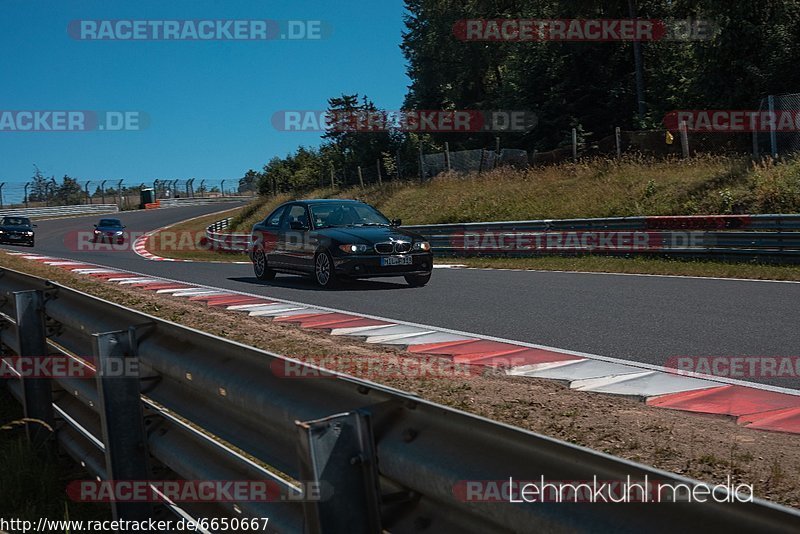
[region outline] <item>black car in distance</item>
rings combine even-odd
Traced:
[[[22,244],[33,247],[35,240],[35,233],[34,228],[37,225],[31,223],[30,219],[26,217],[10,216],[4,216],[0,222],[0,243],[13,244]]]
[[[400,228],[400,220],[391,221],[373,207],[361,201],[334,199],[292,201],[279,206],[263,221],[252,228],[249,250],[255,274],[260,280],[272,280],[277,272],[310,276],[323,288],[330,288],[343,279],[403,276],[408,284],[415,287],[424,286],[430,279],[433,266],[433,256],[430,245],[423,236]]]
[[[119,219],[108,218],[100,219],[98,224],[94,225],[93,240],[95,242],[123,244],[125,239],[124,230],[125,227]]]

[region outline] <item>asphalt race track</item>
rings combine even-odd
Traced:
[[[36,248],[19,247],[37,253],[79,260],[152,275],[418,323],[659,365],[674,356],[800,356],[800,284],[669,277],[454,269],[437,269],[428,287],[408,288],[402,278],[355,282],[335,291],[320,291],[310,280],[280,274],[273,283],[256,280],[249,265],[144,261],[131,250],[119,251],[78,252],[64,237],[72,231],[90,231],[98,216],[38,221]],[[128,231],[147,231],[185,219],[229,208],[236,204],[214,205],[119,213]],[[800,377],[759,380],[778,386],[800,389]]]

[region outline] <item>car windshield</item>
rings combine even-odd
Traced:
[[[326,202],[312,205],[311,204],[310,209],[315,228],[325,228],[355,226],[390,226],[390,221],[374,208],[366,204],[349,202]]]
[[[103,219],[99,222],[98,226],[109,227],[121,227],[122,225],[120,221],[115,219]]]
[[[18,217],[4,217],[2,221],[2,225],[15,226],[30,226],[30,221],[28,218]]]

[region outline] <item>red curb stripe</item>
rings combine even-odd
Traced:
[[[788,408],[755,414],[751,414],[740,417],[737,421],[738,424],[751,428],[762,430],[776,431],[800,434],[800,408]]]
[[[261,303],[266,305],[274,303],[274,301],[258,297],[251,297],[239,295],[230,297],[210,298],[207,302],[207,306],[229,306],[238,305],[257,304]]]
[[[516,345],[488,340],[468,340],[456,342],[434,343],[414,346],[409,348],[409,352],[432,354],[438,354],[454,356],[459,355],[480,353],[489,355],[496,354],[500,354],[521,349],[522,347]]]
[[[461,346],[467,344],[473,344],[479,340],[470,339],[464,340],[446,342],[422,344],[411,346],[408,347],[408,352],[427,354],[450,354],[450,352],[439,352],[444,350]]]
[[[302,318],[297,321],[302,327],[309,327],[321,325],[330,324],[360,319],[360,317],[354,315],[341,313],[329,313],[314,317],[308,317],[298,316]]]
[[[694,412],[738,416],[787,408],[800,407],[800,396],[791,395],[741,386],[728,385],[715,388],[704,390],[671,394],[653,398],[646,400],[648,405],[671,409]]]
[[[324,316],[330,315],[333,313],[311,313],[307,314],[301,314],[289,316],[280,316],[273,319],[274,322],[279,322],[302,323],[304,320],[309,319],[318,318]]]
[[[455,356],[453,359],[455,363],[468,363],[493,367],[501,367],[506,368],[545,363],[568,361],[580,361],[586,359],[578,356],[543,349],[531,348],[521,348],[520,350],[491,355],[484,354]]]
[[[320,329],[325,329],[330,330],[338,328],[346,328],[389,325],[389,323],[382,321],[354,316],[349,316],[349,318],[342,318],[331,320],[310,321],[302,323],[301,327],[305,328]]]
[[[212,300],[216,297],[227,297],[229,298],[233,296],[233,294],[229,293],[225,294],[205,295],[191,296],[186,299],[192,301],[207,301]]]
[[[154,291],[162,289],[178,289],[194,287],[185,284],[171,283],[165,283],[163,284],[150,284],[142,286],[143,289],[150,290]]]

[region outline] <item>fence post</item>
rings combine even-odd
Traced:
[[[759,159],[759,155],[758,133],[757,128],[753,128],[752,139],[752,148],[753,152],[752,153],[754,161]],[[751,113],[751,124],[755,126],[757,118],[757,113]]]
[[[485,155],[485,150],[481,147],[481,152],[479,164],[478,174],[481,174],[483,167],[485,158],[484,153]]]
[[[577,162],[577,132],[576,128],[572,128],[572,156],[573,162]]]
[[[107,181],[108,180],[103,180],[101,183],[101,188],[102,204],[105,204],[105,185]]]
[[[226,180],[222,180],[221,183],[221,188],[220,186],[221,192],[221,196],[223,197],[225,196],[225,192],[224,185]]]
[[[451,165],[450,156],[449,143],[445,141],[445,158],[446,168],[448,172],[451,171]]]
[[[123,197],[122,188],[123,180],[119,180],[117,189],[118,193],[118,201],[120,209],[121,211],[123,207]]]
[[[361,166],[358,166],[357,169],[360,187],[363,189],[364,187],[364,183],[363,179],[362,170]]]
[[[0,184],[0,208],[2,208],[4,206],[3,199],[2,191],[3,187],[7,184],[4,182]]]
[[[14,292],[15,312],[15,319],[17,327],[17,339],[20,357],[38,359],[47,357],[49,352],[47,345],[43,293],[38,290]],[[54,422],[51,382],[47,377],[21,377],[24,417],[39,420],[53,428]],[[37,446],[46,442],[52,435],[51,431],[39,423],[27,423],[26,428],[26,433],[30,442]]]
[[[120,331],[92,334],[93,355],[95,363],[101,425],[105,454],[107,478],[115,483],[128,480],[149,480],[147,440],[144,425],[140,386],[138,362],[135,344],[135,330],[132,326],[129,331]],[[111,506],[113,519],[138,520],[146,519],[152,516],[152,504],[145,502],[112,502]]]
[[[774,159],[778,157],[777,136],[775,125],[776,120],[774,106],[774,95],[768,95],[768,109],[770,116],[769,124],[770,126],[770,143],[771,153]]]
[[[401,178],[401,152],[400,148],[397,149],[396,160],[396,179],[399,181]]]
[[[687,125],[686,121],[681,121],[679,126],[679,130],[681,138],[681,142],[682,152],[683,158],[689,158],[689,147],[688,136]]]
[[[615,135],[616,149],[617,159],[621,158],[621,131],[620,127],[615,127]]]
[[[419,148],[419,176],[420,182],[423,182],[425,177],[424,166],[424,161],[422,144],[420,141]]]
[[[330,170],[330,178],[331,188],[334,189],[336,188],[335,181],[335,174],[333,165],[331,163]]]
[[[531,156],[529,163],[530,166],[535,166],[536,161],[537,151],[538,150],[534,149]]]
[[[378,179],[378,183],[381,188],[382,186],[382,175],[381,170],[380,159],[379,158],[376,162],[377,175]]]

